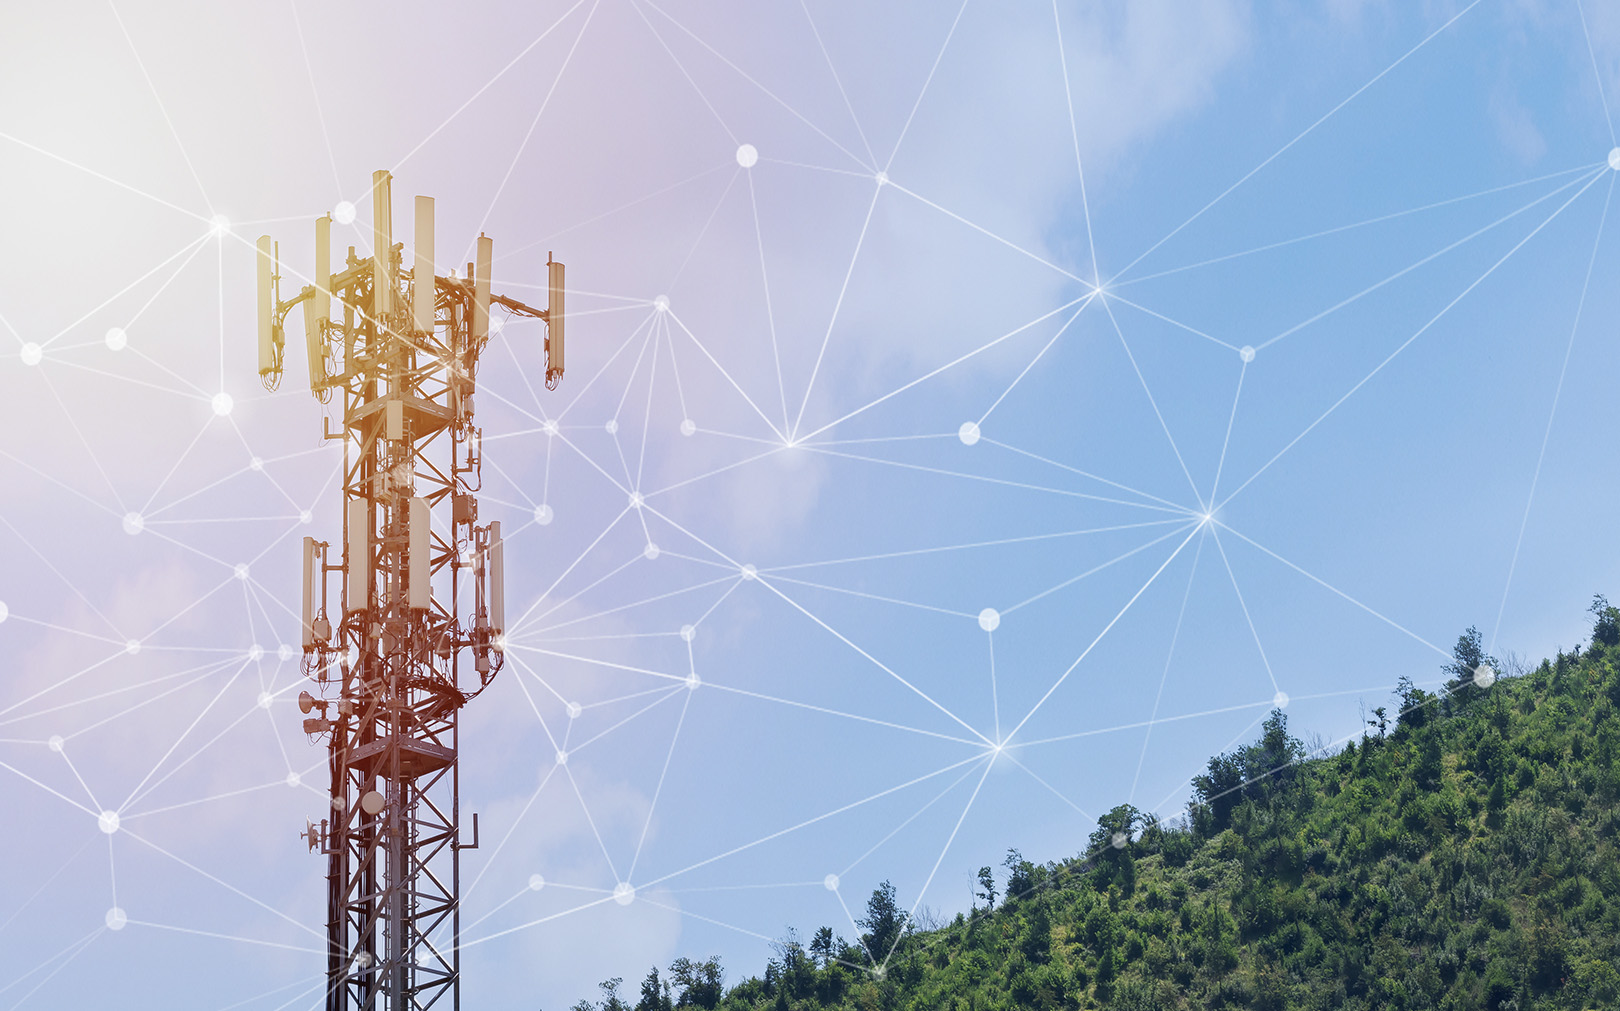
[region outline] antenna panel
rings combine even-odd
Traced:
[[[492,635],[502,635],[505,629],[504,616],[504,543],[501,537],[499,521],[494,521],[490,523],[489,562],[486,572],[488,580],[489,619]]]
[[[359,611],[369,608],[371,564],[371,526],[370,503],[363,499],[351,499],[347,504],[347,540],[346,557],[347,581],[345,606],[348,611]]]
[[[563,263],[548,259],[548,271],[547,352],[547,366],[546,375],[548,380],[562,375],[565,364],[564,349],[565,315],[564,300],[565,296],[564,275],[565,268]]]
[[[488,336],[492,262],[492,239],[482,234],[477,238],[477,253],[474,283],[474,302],[470,336],[475,345],[481,344]]]
[[[373,253],[374,315],[380,319],[393,311],[393,293],[391,206],[390,173],[385,170],[376,170],[373,175]]]
[[[302,635],[302,646],[305,653],[313,652],[316,642],[313,627],[315,616],[315,561],[317,552],[316,541],[313,537],[307,536],[303,538],[303,572],[301,613]]]
[[[434,329],[435,308],[434,253],[434,198],[419,195],[415,199],[415,258],[413,270],[413,328],[419,332],[431,333]]]
[[[430,548],[431,538],[431,517],[428,501],[422,497],[413,497],[410,501],[408,524],[408,606],[414,610],[428,610],[431,605]]]
[[[325,338],[323,322],[310,306],[306,306],[304,315],[305,325],[306,347],[310,387],[312,391],[317,391],[327,384],[329,377],[326,369],[325,356]]]
[[[330,236],[332,220],[329,214],[316,219],[314,291],[311,308],[318,324],[327,322],[330,318]]]
[[[257,288],[259,372],[261,376],[271,375],[277,372],[280,364],[275,343],[274,323],[273,256],[273,244],[270,235],[262,235],[257,241]]]

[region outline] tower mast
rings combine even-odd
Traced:
[[[464,841],[459,810],[459,715],[462,707],[489,685],[502,666],[505,630],[502,541],[499,521],[479,522],[476,493],[481,489],[482,437],[474,413],[478,360],[489,338],[491,305],[546,322],[546,385],[554,389],[563,372],[563,264],[548,262],[549,307],[540,310],[491,291],[492,241],[481,235],[465,277],[435,272],[433,198],[416,197],[414,264],[404,270],[401,244],[393,242],[389,172],[373,173],[373,256],[358,258],[352,245],[338,272],[330,270],[330,215],[316,221],[316,259],[313,282],[283,302],[278,250],[268,235],[257,241],[260,378],[273,389],[284,371],[284,318],[302,303],[311,390],[323,403],[338,398],[343,428],[325,436],[344,442],[341,560],[333,562],[330,543],[303,538],[302,661],[319,694],[300,693],[304,731],[328,742],[330,811],[302,834],[327,859],[327,1011],[395,1011],[460,1006],[459,853],[478,845],[476,816]],[[328,612],[330,573],[340,573],[338,608]]]

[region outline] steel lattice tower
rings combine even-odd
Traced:
[[[343,427],[325,437],[344,442],[342,562],[328,562],[329,543],[304,538],[303,624],[304,670],[317,682],[321,697],[301,693],[305,732],[328,738],[331,812],[303,834],[327,860],[328,1010],[460,1008],[459,851],[477,846],[476,814],[469,841],[463,841],[459,811],[458,712],[501,670],[504,640],[503,548],[498,522],[479,523],[476,494],[481,486],[481,433],[473,418],[479,356],[490,336],[490,305],[546,321],[547,387],[554,388],[563,371],[563,265],[548,263],[549,305],[544,311],[490,291],[492,240],[481,235],[464,278],[436,274],[433,262],[433,200],[416,197],[414,266],[407,272],[392,234],[389,172],[373,174],[373,257],[358,258],[352,245],[340,271],[330,271],[330,216],[317,220],[314,282],[282,302],[279,255],[268,235],[259,239],[260,374],[269,387],[282,375],[285,316],[302,302],[312,391],[325,402],[338,397]],[[327,611],[327,574],[343,574],[336,629]]]

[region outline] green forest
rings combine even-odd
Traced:
[[[572,1011],[904,1009],[959,1011],[1078,1008],[1160,1011],[1207,1008],[1510,1011],[1620,1008],[1620,863],[1616,851],[1620,796],[1615,710],[1620,706],[1620,611],[1600,596],[1593,600],[1591,642],[1512,675],[1497,674],[1475,628],[1461,635],[1436,693],[1402,679],[1390,704],[1372,711],[1362,738],[1312,755],[1274,709],[1256,742],[1210,759],[1185,816],[1170,826],[1125,804],[1103,815],[1084,853],[1058,863],[1034,864],[1012,850],[1000,866],[980,869],[980,898],[972,912],[926,930],[913,923],[887,881],[872,894],[853,940],[822,926],[806,942],[790,934],[761,971],[728,987],[720,961],[683,958],[635,983],[613,978]]]

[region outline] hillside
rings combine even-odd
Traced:
[[[724,990],[719,962],[681,960],[637,984],[604,983],[601,999],[577,1003],[575,1011],[903,1009],[1103,1008],[1142,1011],[1231,1007],[1265,1009],[1582,1009],[1620,1006],[1620,874],[1616,707],[1620,705],[1620,611],[1598,597],[1590,645],[1483,688],[1471,674],[1486,658],[1474,629],[1461,637],[1438,696],[1402,681],[1392,706],[1375,711],[1366,736],[1337,752],[1310,758],[1275,710],[1256,743],[1211,759],[1183,823],[1169,828],[1124,805],[1105,814],[1084,856],[1037,866],[1010,852],[1000,876],[981,870],[983,907],[944,926],[907,933],[891,887],[873,893],[858,941],[848,942],[822,927],[807,945],[785,940],[762,974]]]

